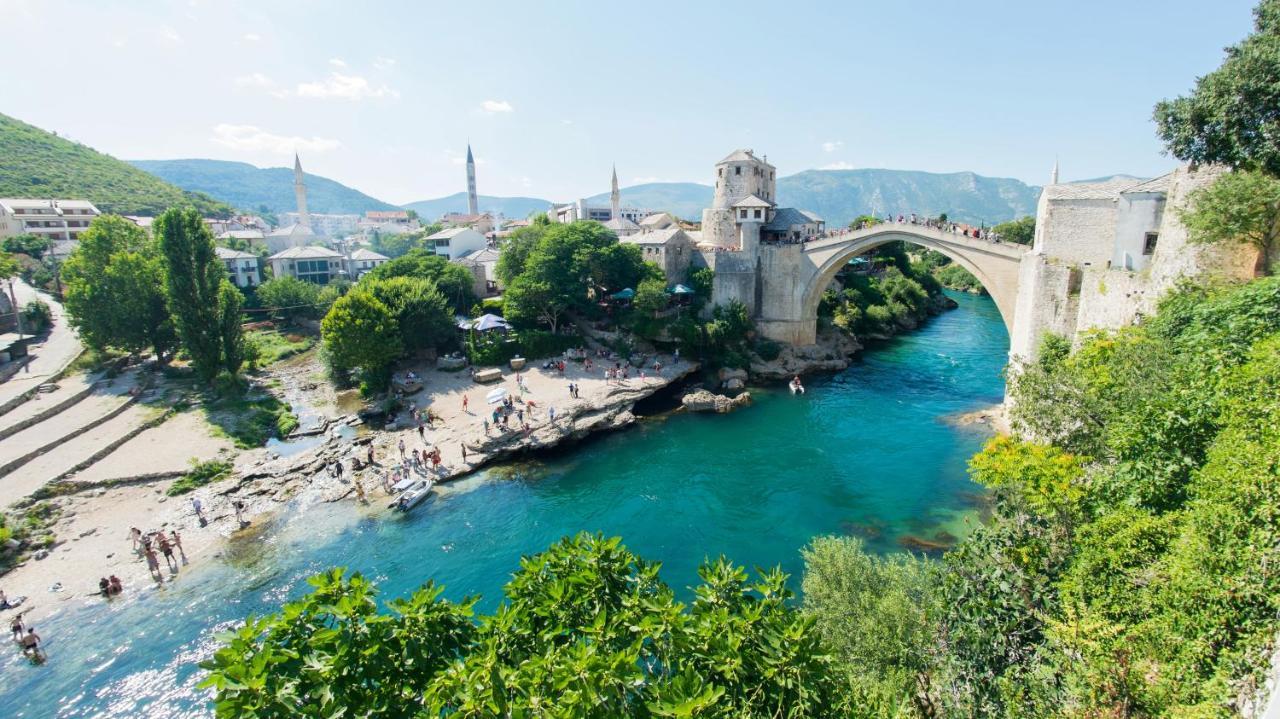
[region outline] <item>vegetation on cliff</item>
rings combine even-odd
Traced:
[[[121,214],[154,216],[174,205],[192,205],[205,216],[229,216],[233,208],[202,193],[184,191],[122,161],[0,113],[0,157],[5,159],[0,165],[0,197],[80,199],[89,200],[102,211]]]

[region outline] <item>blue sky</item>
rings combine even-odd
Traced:
[[[1154,137],[1150,108],[1157,100],[1184,92],[1222,60],[1222,49],[1250,31],[1252,0],[1169,0],[1158,5],[1082,0],[1065,3],[1013,1],[679,2],[342,2],[333,0],[130,2],[43,0],[0,0],[0,16],[9,30],[0,46],[0,64],[23,79],[0,99],[0,111],[125,159],[218,158],[269,166],[289,165],[297,148],[308,172],[329,176],[387,201],[406,202],[449,194],[464,188],[462,160],[468,138],[476,149],[480,193],[568,199],[606,190],[612,163],[624,185],[656,180],[710,182],[713,163],[739,146],[767,154],[783,175],[818,167],[874,167],[942,172],[965,170],[1041,184],[1058,156],[1064,181],[1117,173],[1153,176],[1174,166]]]

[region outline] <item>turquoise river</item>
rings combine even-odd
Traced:
[[[123,601],[66,612],[37,625],[47,642],[49,663],[33,667],[11,649],[0,654],[0,717],[210,717],[208,695],[194,688],[201,675],[196,663],[213,652],[215,634],[305,591],[305,577],[337,564],[377,577],[385,597],[401,596],[430,577],[444,583],[451,597],[480,592],[491,609],[520,555],[539,551],[563,535],[586,529],[620,536],[640,556],[663,561],[664,580],[676,587],[690,586],[704,557],[722,554],[747,567],[782,565],[799,590],[800,550],[816,534],[856,534],[878,551],[900,551],[904,537],[939,539],[962,535],[975,519],[980,496],[965,474],[966,460],[989,435],[985,426],[957,426],[954,416],[1000,402],[1008,335],[992,302],[986,297],[954,295],[961,307],[932,320],[922,329],[868,350],[845,372],[808,381],[808,394],[794,397],[781,388],[759,391],[755,407],[730,415],[657,415],[629,430],[593,439],[531,462],[502,468],[445,487],[406,518],[342,503],[285,512],[254,538],[235,542],[221,557],[191,567],[174,584]]]

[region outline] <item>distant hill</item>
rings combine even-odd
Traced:
[[[989,178],[966,172],[942,174],[899,170],[857,169],[853,170],[811,170],[778,178],[778,204],[813,211],[824,218],[830,226],[843,225],[862,214],[917,214],[936,215],[945,211],[949,217],[965,222],[992,224],[1034,213],[1040,189],[1012,179]],[[713,187],[695,183],[652,183],[621,189],[622,204],[645,209],[663,209],[690,220],[700,220],[702,209],[711,203]],[[608,204],[609,196],[604,193],[587,198],[591,204]]]
[[[132,165],[187,190],[203,192],[247,210],[260,210],[264,204],[268,212],[277,213],[296,210],[292,167],[259,168],[249,163],[204,159],[182,159],[178,160],[130,160]],[[321,214],[362,214],[368,210],[396,210],[396,206],[377,199],[330,179],[304,172],[309,212]]]
[[[174,205],[191,204],[207,215],[229,215],[233,208],[202,193],[188,192],[115,158],[0,113],[0,197],[87,199],[104,212],[137,215],[155,215]]]
[[[524,219],[533,211],[544,212],[553,204],[549,200],[527,197],[499,197],[478,195],[479,211],[500,214],[508,218]],[[406,204],[403,208],[415,210],[424,220],[433,220],[448,212],[466,213],[468,208],[466,193],[460,192],[449,196],[435,199],[418,201]]]
[[[985,223],[990,225],[1034,213],[1041,188],[1027,185],[1015,179],[983,177],[971,172],[941,174],[913,171],[870,169],[848,170],[811,170],[778,179],[779,204],[813,211],[827,220],[829,226],[842,225],[863,214],[882,216],[914,213],[934,217],[945,212],[951,219],[974,224]]]
[[[637,185],[620,189],[620,201],[623,206],[644,209],[661,210],[670,212],[681,218],[697,221],[701,220],[702,210],[710,205],[713,199],[714,191],[711,186],[695,183],[662,182]],[[590,205],[608,206],[610,202],[609,193],[603,193],[586,198]]]

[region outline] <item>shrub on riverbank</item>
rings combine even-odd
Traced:
[[[781,571],[761,572],[755,580],[723,558],[703,565],[692,603],[677,602],[673,590],[659,578],[659,567],[628,552],[619,539],[583,534],[557,542],[545,552],[525,558],[504,589],[505,601],[495,613],[474,617],[475,596],[457,603],[441,598],[442,588],[428,582],[408,598],[391,600],[380,613],[374,585],[363,576],[336,569],[308,580],[314,591],[267,617],[249,619],[203,666],[210,674],[201,686],[214,689],[217,715],[227,717],[361,716],[366,717],[486,716],[677,717],[839,717],[853,714],[841,673],[826,651],[812,621],[791,606]]]
[[[914,633],[914,652],[931,660],[909,666],[911,677],[888,671],[870,679],[872,695],[897,697],[895,707],[913,705],[917,715],[1020,716],[1222,716],[1256,694],[1280,621],[1280,574],[1270,570],[1280,557],[1280,370],[1280,279],[1270,278],[1226,288],[1184,288],[1167,299],[1143,326],[1093,334],[1073,353],[1062,340],[1045,341],[1037,360],[1017,368],[1009,383],[1014,427],[1053,445],[998,437],[971,461],[972,476],[993,492],[992,518],[942,560],[941,580],[919,590],[917,604],[943,608],[924,618],[929,630]],[[879,566],[824,539],[807,552],[806,603],[825,635],[850,633],[849,620],[879,606],[894,587],[916,587],[911,564]],[[904,633],[896,629],[883,636],[868,625],[839,645],[847,655],[865,660],[866,646],[878,647]],[[864,567],[862,573],[831,572],[831,566]],[[809,585],[842,589],[808,594]],[[853,581],[875,570],[876,582]]]
[[[192,469],[188,473],[171,484],[166,493],[169,496],[178,496],[189,492],[225,477],[232,469],[232,464],[226,461],[218,460],[212,460],[201,462],[193,459],[191,463]]]

